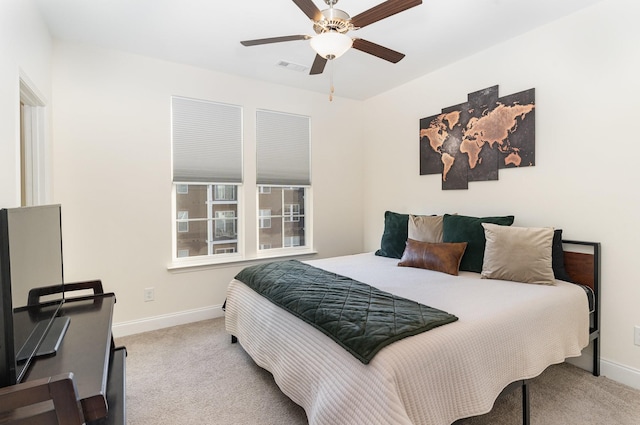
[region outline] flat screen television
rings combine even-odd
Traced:
[[[68,325],[68,319],[58,317],[60,308],[64,301],[64,288],[62,252],[61,208],[58,204],[41,206],[10,208],[0,209],[0,387],[11,385],[21,382],[33,359],[38,356],[55,354]],[[31,288],[46,287],[60,285],[60,291],[41,304],[28,306],[28,295]]]

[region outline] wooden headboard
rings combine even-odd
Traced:
[[[584,246],[591,247],[593,253],[576,252],[569,250],[564,251],[565,268],[568,274],[571,278],[573,282],[588,286],[598,294],[599,290],[600,272],[600,243],[577,241],[563,240],[563,244]]]

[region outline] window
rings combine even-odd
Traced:
[[[231,248],[216,248],[215,253],[216,254],[232,253],[236,252],[234,248],[230,247]]]
[[[286,238],[285,236],[284,245],[285,247],[289,247],[300,246],[300,236],[287,236]]]
[[[217,185],[215,192],[215,200],[218,201],[224,200],[223,201],[233,200],[236,199],[236,187],[231,185]]]
[[[237,199],[232,199],[222,202],[215,200],[215,194],[221,190],[227,193],[236,191],[229,191],[225,185],[212,185],[190,184],[188,193],[184,194],[176,193],[177,225],[176,249],[179,257],[184,256],[193,256],[212,255],[238,252]]]
[[[271,209],[260,209],[259,212],[259,228],[262,229],[266,229],[271,228]]]
[[[173,201],[173,257],[176,266],[232,261],[243,259],[287,254],[287,249],[296,254],[311,248],[310,229],[310,117],[263,110],[256,111],[255,152],[255,169],[257,193],[247,194],[247,186],[243,185],[243,160],[242,107],[174,96],[171,100],[172,133]],[[257,208],[252,211],[243,210],[246,195],[257,196]]]
[[[258,199],[258,250],[263,252],[271,249],[308,246],[307,229],[307,222],[305,214],[310,186],[310,117],[259,110],[257,114],[256,126],[257,132],[256,136]],[[269,227],[263,225],[265,216],[263,211],[270,211]]]
[[[215,238],[219,240],[227,238],[232,239],[237,239],[235,211],[216,211],[214,220],[215,224]]]
[[[184,233],[189,231],[189,224],[188,220],[189,216],[188,215],[188,211],[178,211],[177,214],[177,231],[180,233]]]
[[[270,211],[270,225],[268,228],[260,226],[258,238],[259,250],[264,250],[276,248],[282,248],[306,245],[305,230],[305,217],[304,210],[306,187],[282,187],[272,186],[269,195],[261,195],[259,198],[259,211]],[[260,218],[262,222],[262,215]]]
[[[300,205],[298,204],[284,204],[284,210],[283,214],[285,223],[286,222],[295,222],[300,221]]]
[[[242,109],[237,106],[177,97],[172,97],[172,123],[173,179],[175,190],[175,206],[174,213],[175,221],[174,248],[175,258],[203,256],[212,256],[239,252],[238,224],[239,206],[238,192],[242,182]]]

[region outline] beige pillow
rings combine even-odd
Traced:
[[[551,285],[555,284],[554,273],[552,267],[552,247],[554,228],[532,228],[503,226],[486,223],[481,223],[484,228],[486,242],[481,277],[493,279],[507,280],[528,283]]]
[[[443,243],[443,216],[418,216],[410,215],[408,223],[408,238],[416,241],[434,243]]]

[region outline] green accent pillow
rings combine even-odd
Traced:
[[[459,270],[470,271],[480,273],[482,270],[486,240],[482,223],[488,223],[509,226],[514,223],[514,216],[478,217],[445,214],[443,218],[443,242],[449,243],[462,242],[467,242],[468,244],[460,264]]]
[[[554,275],[556,279],[563,280],[567,282],[572,282],[571,278],[568,274],[565,268],[564,259],[564,254],[562,242],[562,229],[555,229],[554,233],[552,249],[552,266],[554,271]]]
[[[381,247],[375,253],[375,255],[380,256],[399,259],[402,257],[408,237],[408,226],[409,214],[401,214],[389,211],[385,211],[385,224],[381,242]]]

